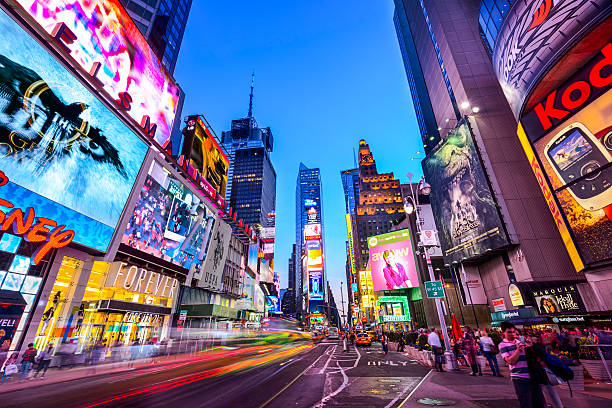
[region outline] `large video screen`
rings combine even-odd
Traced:
[[[224,198],[226,192],[229,161],[226,155],[206,125],[199,116],[193,115],[188,117],[186,127],[183,131],[184,138],[182,154],[190,158],[191,165],[198,170],[204,179]]]
[[[423,160],[422,165],[427,182],[432,186],[430,198],[445,262],[450,263],[479,256],[489,250],[493,250],[508,245],[509,241],[500,215],[477,152],[469,126],[465,121],[461,121],[454,130],[450,131],[442,144],[435,149]]]
[[[119,0],[14,0],[50,35],[61,22],[75,35],[73,43],[62,42],[69,51],[72,61],[88,72],[95,70],[95,64],[100,63],[96,76],[111,97],[125,105],[124,109],[139,125],[145,116],[150,117],[150,124],[156,124],[155,139],[162,147],[170,138],[180,92],[176,83],[163,67],[145,39],[122,6]]]
[[[0,168],[10,180],[13,188],[3,188],[2,197],[20,207],[32,206],[39,216],[50,218],[75,231],[74,242],[102,251],[106,251],[145,156],[148,147],[140,139],[50,54],[4,12],[0,11],[0,122]]]
[[[373,291],[415,287],[419,286],[414,255],[409,230],[405,229],[367,238],[368,240],[370,263]]]
[[[576,269],[581,270],[586,265],[598,263],[612,258],[612,113],[609,108],[612,104],[612,88],[576,113],[557,125],[538,139],[530,143],[520,128],[519,132],[531,165],[548,201],[554,217]],[[532,111],[525,116],[524,122],[529,139],[539,134],[533,119],[534,115]],[[550,182],[551,194],[548,189],[546,179]],[[541,166],[535,158],[534,153],[539,159]],[[556,210],[558,204],[560,211]]]
[[[213,215],[204,205],[198,197],[176,179],[156,161],[154,161],[143,186],[129,222],[122,238],[123,243],[137,249],[196,272],[201,271],[203,261],[205,257],[206,245],[210,237],[213,221]]]

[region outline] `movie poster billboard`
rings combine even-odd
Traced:
[[[576,269],[580,271],[587,266],[609,261],[612,257],[612,112],[610,108],[612,101],[612,42],[608,42],[597,55],[563,84],[550,92],[521,118],[518,134],[525,151]]]
[[[11,0],[17,10],[31,18],[47,33],[58,38],[58,42],[66,52],[66,61],[88,73],[108,94],[112,100],[118,101],[119,107],[140,126],[146,127],[145,132],[163,147],[169,141],[179,98],[180,90],[174,80],[161,64],[148,43],[118,0]]]
[[[215,139],[207,126],[199,115],[190,115],[187,119],[187,124],[183,131],[184,141],[183,139],[182,154],[189,159],[191,164],[212,187],[223,197],[225,197],[226,191],[229,160],[221,147]]]
[[[462,120],[455,129],[451,130],[442,143],[429,153],[422,163],[426,180],[432,186],[430,198],[445,262],[450,263],[476,257],[486,252],[508,245],[509,240],[474,143],[472,133],[466,120]]]
[[[107,249],[143,161],[148,148],[138,137],[48,52],[4,12],[0,10],[0,109],[0,169],[10,181],[2,190],[2,198],[21,208],[33,207],[37,216],[52,219],[59,225],[67,225],[74,233],[74,242],[103,252]]]
[[[404,229],[385,234],[369,237],[368,239],[370,266],[373,288],[374,291],[405,288],[418,287],[419,283],[418,279],[410,234],[408,229]]]
[[[220,219],[216,219],[205,260],[204,269],[205,274],[204,281],[206,287],[214,291],[220,291],[222,282],[222,278],[229,250],[229,246],[232,233],[231,226]]]
[[[208,210],[199,197],[174,177],[155,160],[151,166],[144,184],[140,192],[137,202],[122,238],[122,243],[195,272],[200,273],[205,256],[206,245],[210,239],[212,226],[214,222],[213,214]]]

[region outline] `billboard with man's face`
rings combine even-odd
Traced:
[[[538,179],[576,269],[580,270],[587,266],[612,259],[612,110],[612,42],[608,42],[596,57],[586,64],[563,85],[550,91],[548,95],[521,118],[521,126],[518,133],[531,165]]]
[[[450,131],[442,143],[432,151],[422,162],[425,178],[432,188],[430,198],[445,262],[450,263],[479,256],[489,250],[493,250],[510,244],[506,232],[476,149],[471,131],[465,120],[460,122],[454,130]]]
[[[370,266],[373,288],[374,291],[395,289],[415,287],[419,287],[414,254],[413,254],[411,237],[408,229],[405,229],[385,234],[369,237],[368,241],[370,260]]]

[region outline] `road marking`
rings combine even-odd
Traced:
[[[408,395],[404,400],[397,408],[401,408],[410,398],[418,388],[427,378],[433,371],[434,370],[430,370],[422,379],[416,386]],[[384,408],[386,408],[390,406],[389,404],[388,406]]]
[[[337,346],[334,346],[333,349],[330,354],[328,359],[325,364],[321,369],[319,372],[319,374],[323,374],[327,368],[337,348]]]

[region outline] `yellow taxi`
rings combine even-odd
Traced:
[[[371,339],[369,335],[365,333],[361,332],[363,333],[357,333],[356,338],[356,345],[359,346],[371,346]]]

